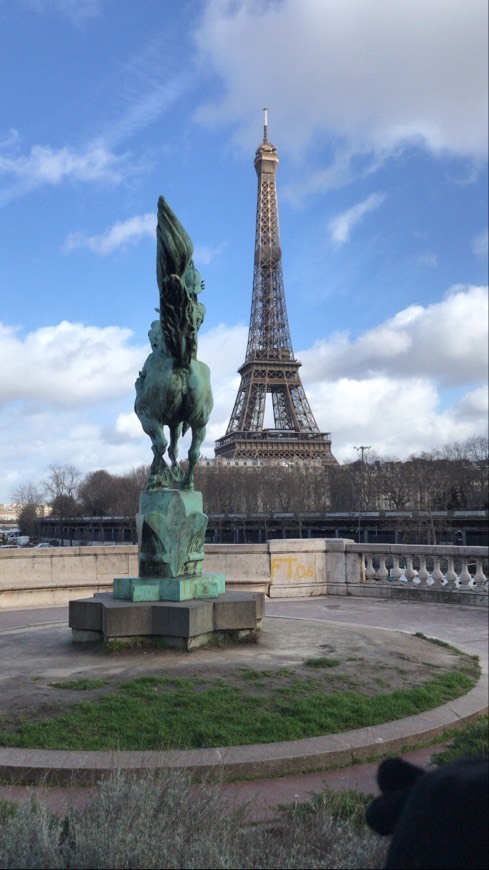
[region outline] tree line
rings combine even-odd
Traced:
[[[488,438],[472,437],[461,443],[455,443],[402,460],[379,456],[369,449],[362,450],[362,457],[336,466],[284,465],[243,466],[239,465],[200,465],[195,470],[195,488],[203,493],[204,507],[207,514],[218,515],[288,512],[299,514],[309,512],[422,511],[433,527],[435,512],[458,510],[483,510],[488,508]],[[79,516],[120,516],[132,523],[138,510],[140,492],[145,488],[149,466],[139,466],[122,475],[113,475],[102,469],[84,475],[74,465],[51,465],[46,479],[40,488],[28,483],[19,487],[12,495],[12,500],[20,506],[18,522],[24,534],[35,535],[42,503],[49,505],[53,516],[61,521]]]
[[[123,517],[133,528],[135,541],[135,518],[139,508],[139,498],[141,491],[145,488],[150,466],[139,466],[122,475],[113,475],[104,470],[97,470],[84,476],[72,463],[64,465],[51,465],[48,470],[49,474],[39,487],[29,482],[20,486],[11,494],[12,501],[19,506],[18,524],[24,534],[34,537],[38,536],[39,521],[42,516],[42,505],[48,505],[53,516],[58,519],[61,527],[64,520],[69,520],[79,517],[91,517],[116,516]]]

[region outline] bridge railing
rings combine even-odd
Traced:
[[[387,596],[380,590],[404,590],[411,597],[427,597],[426,593],[432,593],[431,599],[436,600],[435,593],[445,593],[438,600],[445,600],[450,595],[461,603],[485,603],[488,595],[488,562],[489,550],[485,547],[461,547],[450,545],[407,545],[357,544],[345,541],[345,561],[350,563],[351,582],[348,589],[349,594],[374,594],[376,586],[383,598]],[[398,592],[392,597],[402,597],[402,593]]]

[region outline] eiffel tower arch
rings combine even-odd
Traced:
[[[276,175],[279,160],[276,147],[268,141],[267,109],[265,109],[264,137],[256,152],[254,163],[258,178],[258,185],[252,301],[248,340],[245,361],[239,370],[241,381],[225,435],[216,441],[215,450],[216,459],[249,460],[262,463],[299,462],[336,465],[337,461],[331,453],[331,435],[320,431],[311,409],[299,374],[300,362],[294,357],[287,315],[282,266],[282,254],[280,244]],[[267,394],[271,395],[275,428],[264,428],[265,410]]]

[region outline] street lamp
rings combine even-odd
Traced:
[[[367,450],[371,449],[371,446],[366,445],[362,445],[358,447],[354,446],[354,449],[361,453],[361,460],[362,468],[361,481],[359,495],[358,523],[358,543],[360,543],[361,527],[361,510],[363,502],[363,489],[364,481],[363,474],[365,461],[364,459],[364,455]]]

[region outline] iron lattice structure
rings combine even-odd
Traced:
[[[225,436],[216,441],[215,454],[217,458],[282,462],[319,462],[323,464],[337,464],[331,452],[330,433],[321,433],[308,402],[299,374],[300,362],[294,358],[287,314],[283,278],[279,228],[276,174],[279,160],[276,147],[268,141],[267,117],[265,112],[264,138],[256,153],[254,164],[258,179],[253,288],[249,333],[245,361],[239,370],[241,382]],[[264,429],[265,410],[267,393],[271,394],[275,428]]]

